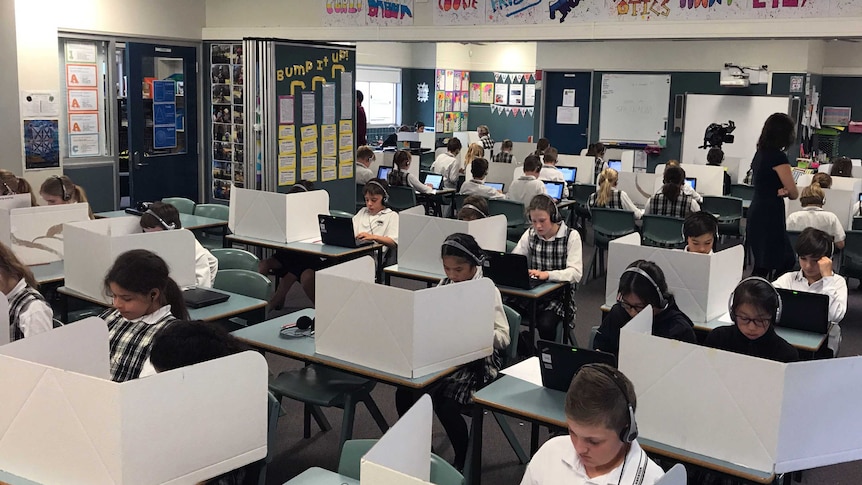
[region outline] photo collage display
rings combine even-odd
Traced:
[[[245,180],[243,90],[244,81],[242,44],[212,44],[211,52],[212,150],[212,196],[216,199],[229,200],[231,187],[244,188]]]

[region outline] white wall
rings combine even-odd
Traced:
[[[413,44],[407,43],[381,42],[356,42],[356,59],[357,65],[370,66],[402,67],[413,67]]]
[[[471,46],[466,44],[446,42],[437,43],[436,56],[436,65],[442,68],[458,70],[472,70],[471,50]]]
[[[862,75],[862,43],[849,41],[825,41],[823,60],[824,64],[823,69],[823,75]]]
[[[495,42],[483,44],[474,44],[470,45],[471,57],[471,70],[478,71],[497,71],[532,72],[536,70],[537,42]]]
[[[18,174],[23,173],[23,148],[22,143],[18,89],[18,79],[16,70],[7,68],[0,70],[0,85],[5,86],[4,95],[0,97],[0,111],[4,114],[0,119],[0,147],[3,147],[3,154],[0,158],[0,168],[6,169]],[[5,66],[14,66],[17,62],[17,47],[15,17],[15,0],[0,0],[0,62]]]

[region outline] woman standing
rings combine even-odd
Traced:
[[[766,120],[757,144],[757,149],[752,164],[752,184],[754,188],[754,195],[749,209],[746,227],[746,244],[752,252],[754,263],[753,275],[772,279],[773,274],[782,274],[792,269],[794,262],[794,253],[786,232],[784,198],[797,199],[798,193],[787,156],[784,152],[795,140],[795,123],[787,114],[775,113]]]

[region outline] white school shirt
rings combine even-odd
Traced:
[[[636,440],[632,442],[629,450],[622,464],[604,475],[592,478],[587,476],[584,466],[580,461],[569,436],[565,435],[550,439],[540,448],[529,463],[520,485],[555,485],[559,484],[578,485],[651,485],[657,482],[664,474],[663,470],[647,456]]]
[[[46,302],[39,300],[34,300],[27,309],[19,314],[19,327],[25,338],[38,334],[46,332],[53,329],[53,312],[50,306]],[[24,290],[26,286],[26,281],[22,278],[7,296],[7,300],[11,300]]]
[[[644,210],[637,207],[630,198],[625,191],[619,190],[621,202],[624,210],[630,211],[634,213],[635,219],[640,220],[644,214]]]
[[[568,185],[562,172],[556,166],[548,165],[543,165],[540,172],[539,179],[543,181],[563,182],[563,199],[567,199],[569,194]]]
[[[514,181],[508,189],[507,198],[514,201],[522,202],[526,208],[535,196],[541,194],[547,194],[546,188],[542,182],[532,175],[523,175]]]
[[[702,196],[688,185],[684,183],[682,187],[682,192],[687,195],[693,198],[698,204],[702,204],[703,200]]]
[[[137,321],[150,325],[157,323],[171,312],[171,305],[165,305],[154,312],[143,316]],[[140,372],[138,378],[149,377],[158,373],[151,362],[150,357],[148,357],[143,364]]]
[[[356,161],[355,166],[355,183],[358,185],[365,185],[370,179],[374,178],[375,174],[368,168]]]
[[[778,278],[773,284],[773,287],[829,295],[829,305],[828,318],[832,324],[829,331],[827,346],[837,354],[841,339],[841,332],[839,324],[845,316],[848,304],[848,291],[845,279],[836,273],[828,277],[824,277],[810,285],[801,270],[786,273]]]
[[[218,269],[218,261],[216,257],[212,255],[210,251],[205,248],[195,239],[195,264],[196,286],[206,288],[210,288],[213,286]]]
[[[515,167],[513,171],[513,178],[511,184],[510,182],[510,186],[517,180],[525,175],[523,164],[520,165]]]
[[[790,214],[786,220],[786,229],[790,231],[801,231],[808,227],[812,227],[820,230],[832,236],[835,242],[840,242],[845,240],[846,236],[844,229],[839,219],[834,213],[824,210],[820,207],[812,206],[807,206],[801,210]]]
[[[471,179],[464,182],[461,187],[460,194],[465,195],[476,195],[490,199],[498,199],[506,197],[501,192],[491,187],[484,185],[484,180]]]
[[[853,221],[854,217],[862,217],[862,202],[856,201],[851,204],[849,218],[847,222],[847,227],[852,229]]]
[[[398,224],[399,222],[398,213],[389,208],[385,208],[375,215],[371,215],[366,207],[362,207],[352,218],[354,233],[357,235],[362,232],[366,232],[370,234],[379,235],[391,238],[397,245],[398,239]],[[384,251],[388,251],[388,247],[384,247]]]
[[[460,168],[456,156],[448,152],[439,155],[432,164],[430,168],[432,172],[440,174],[444,176],[444,187],[449,188],[456,188]],[[452,176],[453,167],[454,169],[454,180]]]
[[[568,239],[567,250],[566,268],[559,270],[551,270],[547,271],[549,275],[548,281],[565,282],[575,283],[581,280],[583,270],[582,251],[582,243],[578,231],[572,231]],[[519,254],[530,257],[530,228],[528,228],[521,237],[512,253]],[[553,238],[544,240],[549,241],[553,239],[565,237],[566,233],[570,230],[563,221],[561,222],[558,231]]]

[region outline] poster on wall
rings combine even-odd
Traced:
[[[486,6],[497,0],[441,0],[432,2],[434,11],[434,25],[479,25],[485,23]]]
[[[243,66],[243,46],[237,43],[222,43],[210,45],[210,82],[212,98],[212,133],[213,137],[212,180],[212,198],[228,200],[232,186],[245,188],[244,125],[243,96],[244,75]],[[176,119],[176,131],[180,131],[180,114],[177,108]],[[167,121],[164,126],[164,130],[167,135]]]
[[[508,105],[508,97],[509,93],[508,84],[499,83],[495,84],[494,99],[494,104],[499,105]]]
[[[59,135],[58,120],[23,120],[23,126],[24,136],[25,170],[51,168],[55,168],[59,167],[60,156],[59,151]]]
[[[321,8],[323,25],[331,27],[349,27],[387,25],[401,25],[406,26],[413,25],[413,8],[414,0],[371,0],[367,2],[344,2],[333,0],[321,0]]]

